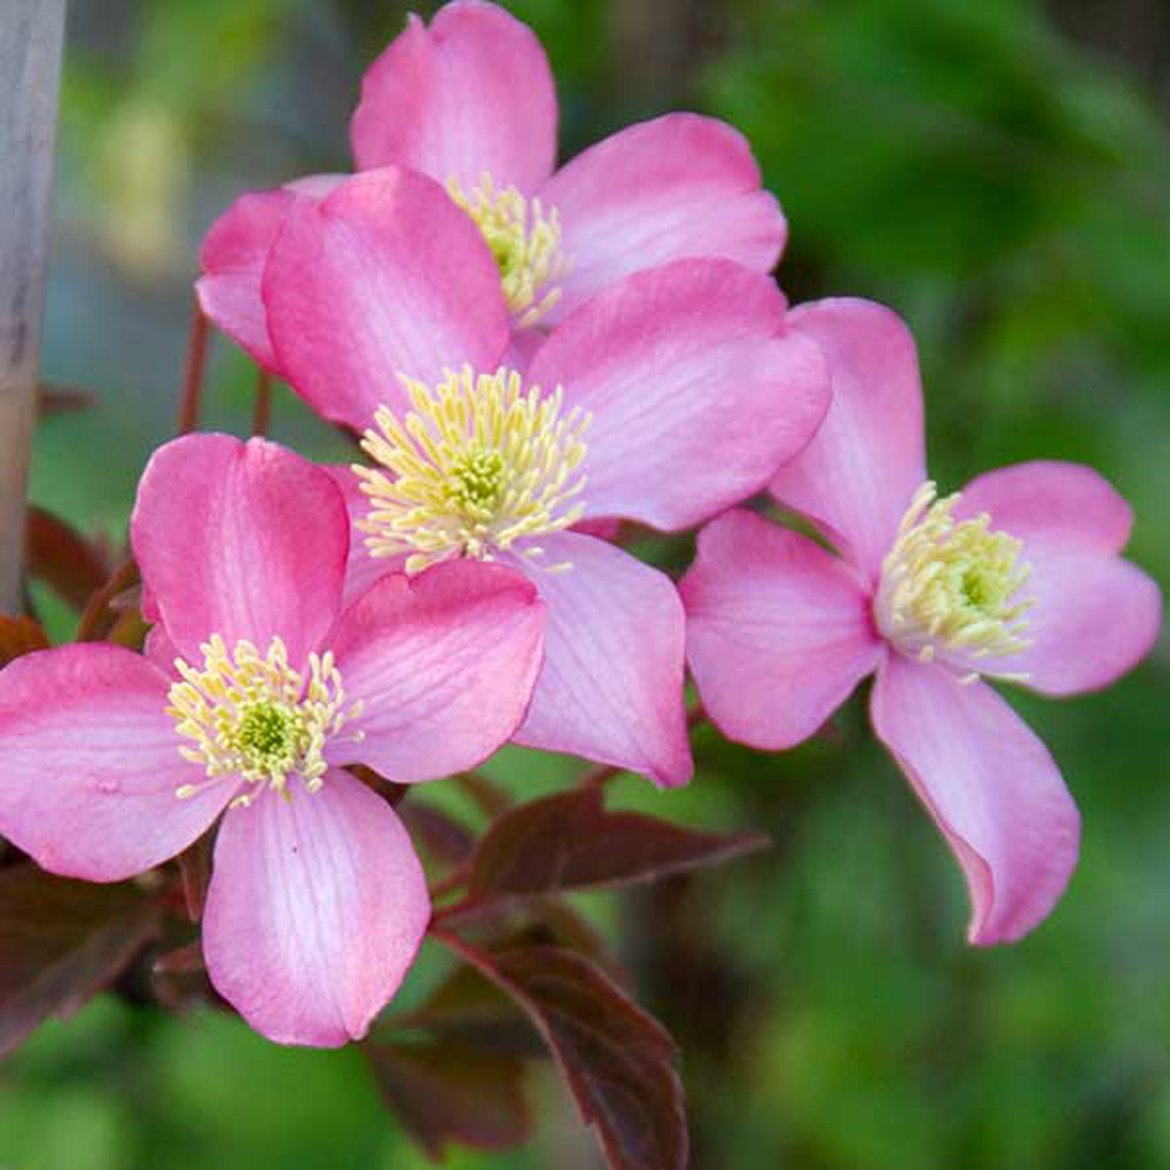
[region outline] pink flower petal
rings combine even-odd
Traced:
[[[287,800],[268,792],[249,807],[230,810],[219,833],[203,925],[204,950],[212,983],[256,1031],[279,1043],[334,1047],[364,1036],[372,1019],[395,993],[413,961],[429,921],[429,899],[423,872],[406,831],[391,808],[354,778],[335,769],[326,774],[323,789],[311,795],[299,789]]]
[[[264,653],[274,635],[284,639],[292,663],[298,666],[317,645],[339,611],[348,542],[348,521],[342,497],[326,472],[278,445],[258,438],[244,443],[228,435],[200,434],[176,439],[155,451],[141,480],[131,524],[131,543],[166,631],[185,659],[202,664],[198,646],[216,632],[230,645],[247,638]]]
[[[724,260],[685,260],[628,278],[573,314],[536,353],[528,379],[548,391],[562,384],[566,403],[591,412],[584,498],[587,517],[628,517],[668,530],[687,527],[761,489],[780,465],[807,444],[828,408],[828,388],[823,361],[815,344],[785,329],[784,300],[770,278]]]
[[[834,401],[814,440],[774,478],[770,489],[781,503],[807,516],[856,564],[875,580],[913,493],[926,479],[923,440],[922,395],[914,341],[903,322],[887,308],[870,302],[850,299],[829,299],[799,307],[788,316],[790,330],[819,343],[828,361]]]
[[[1123,497],[1094,469],[1081,465],[1056,461],[1032,461],[993,470],[975,478],[963,489],[955,517],[970,518],[985,512],[990,515],[993,529],[1002,530],[1028,543],[1036,539],[1049,546],[1107,554],[1119,552],[1128,541],[1132,525],[1132,510]]]
[[[326,751],[332,764],[366,763],[388,779],[406,783],[433,779],[476,766],[513,735],[524,716],[541,661],[545,613],[531,584],[520,574],[503,566],[463,560],[436,565],[411,579],[402,574],[383,578],[342,615],[326,642],[335,654],[348,699],[365,705],[352,727],[365,734],[360,743],[337,738]]]
[[[286,377],[309,405],[328,418],[361,430],[369,425],[379,404],[403,411],[409,404],[396,376],[401,373],[432,383],[467,361],[480,370],[494,370],[507,344],[509,319],[496,264],[476,225],[433,181],[420,174],[389,168],[352,177],[317,205],[304,200],[293,207],[271,253],[263,285],[273,346]]]
[[[1040,740],[993,690],[982,682],[963,684],[943,669],[919,664],[892,652],[878,671],[870,712],[878,735],[895,756],[922,801],[948,841],[966,875],[972,906],[968,940],[978,945],[1017,940],[1047,917],[1067,886],[1078,856],[1079,815],[1053,760]]]
[[[349,465],[322,465],[344,497],[350,524],[349,554],[345,571],[343,607],[347,607],[381,578],[392,573],[404,571],[408,553],[390,557],[373,557],[366,545],[367,534],[357,526],[357,521],[365,517],[369,510],[369,499],[360,489],[360,481]]]
[[[440,8],[428,29],[416,15],[367,71],[362,86],[362,97],[351,124],[352,149],[360,169],[394,164],[422,171],[443,183],[455,176],[465,187],[477,183],[486,171],[500,184],[531,193],[551,172],[556,152],[557,106],[554,83],[543,48],[528,27],[493,4],[457,0]]]
[[[117,881],[139,874],[179,853],[209,827],[234,792],[231,782],[215,785],[188,799],[177,799],[177,788],[204,780],[202,770],[181,758],[174,719],[165,712],[170,679],[144,658],[122,648],[101,644],[79,644],[28,655],[11,663],[0,674],[0,833],[53,873],[95,881]]]
[[[776,265],[786,240],[787,224],[775,198],[761,188],[761,175],[745,137],[723,122],[689,113],[675,113],[629,127],[580,154],[557,173],[539,193],[544,206],[557,209],[562,221],[564,250],[573,260],[553,316],[562,316],[628,274],[683,258],[722,257],[766,274]]]
[[[1114,556],[1124,547],[1132,527],[1132,510],[1122,496],[1092,468],[1063,462],[1035,461],[994,470],[976,478],[963,491],[955,515],[965,519],[988,513],[992,529],[1005,531],[1023,542],[1021,556],[1032,568],[1022,592],[1033,600],[1026,633],[1033,645],[1019,654],[972,664],[978,670],[1028,675],[1024,684],[1047,694],[1064,695],[1103,688],[1117,679],[1148,653],[1156,640],[1161,620],[1161,597],[1157,585],[1138,569]]]
[[[515,738],[517,743],[575,755],[647,775],[664,787],[686,784],[693,771],[685,725],[683,695],[684,616],[676,590],[667,577],[618,548],[589,536],[565,532],[539,540],[545,552],[536,564],[549,567],[570,562],[572,569],[555,573],[529,564],[529,558],[515,558],[530,574],[549,610],[544,666],[539,676],[528,716]]]
[[[853,570],[808,539],[745,511],[730,511],[700,532],[697,559],[679,586],[687,614],[687,658],[707,712],[727,737],[766,750],[789,748],[815,733],[877,664],[883,650],[870,617],[870,600]]]
[[[239,344],[263,367],[279,374],[277,360],[269,337],[266,314],[260,293],[261,278],[270,249],[297,195],[286,189],[245,193],[213,224],[204,239],[200,258],[203,274],[196,283],[196,291],[204,314]]]

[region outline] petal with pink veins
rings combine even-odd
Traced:
[[[948,841],[966,876],[972,907],[968,940],[981,945],[1018,940],[1045,919],[1065,890],[1078,858],[1080,816],[1046,747],[1002,698],[983,682],[962,683],[944,669],[914,662],[892,652],[879,669],[870,707],[876,732],[898,761],[917,794]]]
[[[1144,572],[1114,555],[1124,547],[1132,527],[1132,510],[1123,497],[1099,473],[1086,466],[1056,461],[1034,461],[997,469],[979,476],[964,488],[954,514],[961,520],[987,513],[991,529],[1003,531],[1023,542],[1020,558],[1031,567],[1021,594],[1031,599],[1025,634],[1032,644],[1024,651],[999,659],[972,662],[973,668],[986,672],[1024,675],[1020,682],[1046,694],[1065,695],[1099,689],[1115,681],[1151,651],[1161,624],[1161,595],[1157,586]]]
[[[549,610],[544,661],[527,718],[515,738],[520,744],[579,756],[646,775],[662,786],[681,786],[693,772],[683,704],[684,615],[675,587],[663,573],[642,563],[623,550],[589,536],[564,531],[536,541],[545,551],[534,566],[528,557],[517,556],[514,562],[526,569]],[[571,563],[571,569],[549,572],[550,567]]]
[[[874,581],[913,495],[925,478],[922,392],[914,340],[903,322],[891,310],[871,302],[851,299],[828,299],[798,307],[788,317],[790,330],[819,344],[827,360],[833,399],[824,423],[808,446],[779,472],[769,488],[781,503],[807,516],[860,568]]]
[[[318,204],[300,200],[291,210],[270,254],[262,289],[273,347],[286,378],[309,405],[329,419],[362,430],[371,425],[376,407],[386,404],[398,413],[410,407],[398,377],[400,373],[433,384],[448,370],[468,363],[480,370],[494,371],[508,343],[509,318],[495,261],[474,222],[430,178],[409,171],[387,168],[350,178]]]
[[[523,575],[501,565],[458,559],[434,566],[413,577],[398,574],[381,579],[343,614],[326,642],[335,655],[349,702],[360,701],[364,709],[351,725],[365,736],[359,743],[345,738],[344,732],[326,747],[331,764],[365,763],[392,781],[409,783],[438,778],[479,765],[512,735],[524,717],[541,660],[546,614],[534,588]]]
[[[678,587],[687,612],[687,658],[707,712],[724,735],[763,750],[788,749],[816,732],[878,663],[883,651],[870,615],[870,599],[853,569],[809,540],[746,511],[732,511],[712,522],[699,535],[697,559]]]
[[[419,170],[442,182],[455,177],[465,188],[478,182],[486,171],[501,185],[511,185],[528,195],[550,175],[555,159],[558,111],[553,78],[542,45],[531,30],[500,7],[477,0],[456,0],[441,7],[428,28],[417,16],[411,15],[407,27],[370,67],[363,79],[361,100],[351,122],[351,143],[360,170],[392,164]]]
[[[155,451],[141,480],[131,523],[131,543],[159,616],[175,646],[188,661],[203,664],[199,646],[213,634],[221,634],[229,648],[239,639],[251,640],[263,654],[274,636],[284,639],[292,666],[299,669],[333,622],[340,607],[350,527],[343,498],[325,471],[274,443],[259,438],[244,442],[223,434],[197,434],[174,440]]]
[[[393,996],[413,962],[429,921],[430,905],[424,874],[404,827],[390,806],[350,775],[334,769],[325,775],[323,788],[311,795],[298,788],[287,800],[269,791],[248,807],[229,810],[218,837],[203,924],[204,950],[212,983],[254,1029],[275,1042],[333,1048],[364,1036],[373,1018]]]
[[[528,380],[548,391],[563,385],[566,405],[590,412],[585,468],[585,517],[626,517],[671,530],[688,527],[762,489],[781,464],[807,445],[828,409],[829,395],[824,363],[817,345],[785,328],[785,302],[771,279],[726,260],[686,260],[630,277],[590,302],[557,328],[533,358]]]
[[[123,648],[100,644],[78,644],[27,655],[14,661],[0,673],[0,832],[50,872],[93,881],[119,881],[143,872],[178,854],[209,827],[235,791],[230,780],[215,784],[184,800],[175,796],[179,787],[204,781],[203,769],[182,759],[175,721],[166,711],[170,679],[146,659]]]
[[[297,195],[286,189],[247,193],[240,197],[217,219],[204,238],[200,256],[202,275],[196,282],[196,291],[202,311],[216,325],[236,341],[263,367],[279,375],[279,369],[269,335],[266,312],[261,297],[261,280],[270,249]]]
[[[761,173],[744,136],[724,122],[690,113],[672,113],[625,129],[581,153],[553,176],[538,194],[544,206],[558,210],[563,230],[563,250],[571,259],[571,269],[561,282],[562,296],[551,317],[557,320],[628,274],[683,258],[722,257],[766,274],[775,267],[787,237],[787,223],[775,198],[761,187]]]

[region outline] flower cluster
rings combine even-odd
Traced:
[[[278,1041],[332,1046],[363,1035],[409,969],[431,918],[426,879],[401,820],[363,770],[402,786],[470,770],[506,742],[570,754],[675,787],[692,778],[683,677],[688,663],[709,719],[730,738],[773,751],[811,737],[870,673],[872,722],[955,853],[970,886],[974,943],[1017,939],[1045,917],[1065,887],[1078,853],[1078,814],[1048,753],[985,678],[1063,695],[1107,685],[1147,653],[1161,620],[1158,588],[1119,556],[1131,526],[1126,503],[1089,468],[1037,462],[995,471],[944,497],[925,472],[921,392],[912,337],[894,314],[870,302],[831,299],[791,310],[771,277],[788,227],[740,134],[711,118],[675,113],[626,129],[555,170],[558,107],[544,52],[528,28],[484,0],[453,0],[427,26],[415,17],[369,70],[352,124],[353,176],[313,176],[239,199],[208,232],[197,290],[204,313],[321,415],[359,438],[353,466],[319,467],[268,441],[198,433],[162,446],[143,474],[130,530],[150,632],[143,651],[87,642],[23,656],[0,673],[0,832],[50,871],[98,882],[128,879],[179,855],[215,826],[214,869],[201,932],[213,985],[258,1031]],[[619,543],[625,521],[670,534],[701,528],[696,561],[678,584]],[[766,516],[769,498],[813,528],[816,540]]]

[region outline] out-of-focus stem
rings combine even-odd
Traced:
[[[251,434],[258,436],[266,436],[269,430],[271,415],[272,385],[271,375],[262,368],[258,367],[253,407]]]
[[[36,403],[52,172],[66,0],[5,0],[0,9],[0,613],[15,613],[19,608],[28,466]]]
[[[178,434],[183,435],[195,430],[198,425],[205,372],[209,334],[208,323],[197,300],[193,306],[189,336],[187,359],[177,429]]]

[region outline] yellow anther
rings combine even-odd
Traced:
[[[902,650],[926,662],[938,656],[963,661],[1010,656],[1030,646],[1026,633],[1032,600],[1020,596],[1031,566],[1021,559],[1022,543],[1005,532],[990,530],[991,518],[985,513],[966,521],[956,521],[953,512],[960,498],[958,493],[939,500],[934,483],[928,481],[918,490],[900,525],[896,542],[883,562],[881,580],[874,608],[875,618],[881,632]]]
[[[289,776],[299,776],[308,792],[319,790],[327,765],[323,754],[326,741],[360,713],[360,703],[344,709],[345,698],[341,680],[331,653],[309,655],[307,669],[302,673],[290,666],[286,647],[279,637],[273,638],[264,655],[250,641],[240,640],[229,653],[223,638],[215,633],[200,649],[205,659],[201,670],[180,658],[174,661],[182,680],[171,685],[167,713],[175,719],[178,733],[191,742],[178,748],[183,758],[203,766],[209,783],[223,776],[235,776],[247,783],[286,792]],[[180,786],[175,795],[186,800],[206,787],[206,783]],[[235,803],[248,804],[251,798],[245,793]]]
[[[580,469],[587,450],[583,439],[590,417],[575,408],[562,418],[562,390],[543,397],[538,386],[525,392],[520,374],[505,369],[478,376],[467,366],[459,373],[449,372],[436,389],[400,375],[414,408],[401,421],[385,406],[374,414],[378,430],[367,430],[361,446],[380,468],[353,465],[371,505],[368,515],[358,522],[372,556],[384,557],[407,553],[406,571],[415,572],[454,553],[489,560],[521,539],[562,531],[580,520],[584,505],[577,500],[586,484]],[[524,554],[538,556],[538,550],[528,547]]]
[[[490,174],[484,172],[479,183],[466,193],[454,177],[446,183],[449,194],[471,217],[479,228],[497,263],[504,295],[517,327],[526,328],[536,324],[557,302],[561,294],[558,283],[570,268],[570,262],[561,249],[561,229],[556,208],[545,209],[537,198],[528,200],[513,187],[497,188]]]

